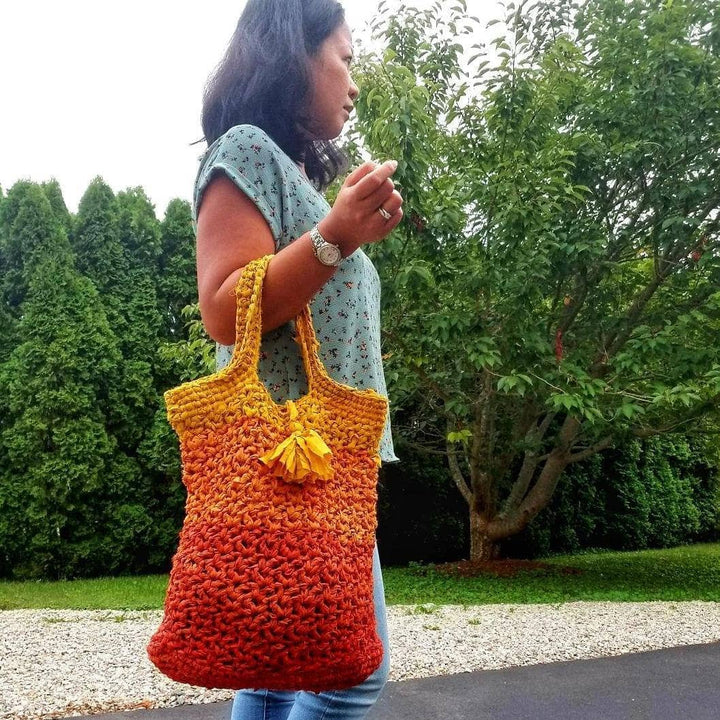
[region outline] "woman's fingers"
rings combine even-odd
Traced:
[[[366,174],[360,179],[354,182],[356,196],[358,200],[363,200],[372,195],[381,188],[397,169],[397,161],[387,161],[371,172]]]
[[[391,218],[385,221],[385,235],[389,234],[401,221],[403,217],[403,211],[400,207],[398,210],[391,214]]]
[[[386,180],[382,185],[375,190],[375,192],[363,200],[363,204],[371,211],[375,211],[376,209],[389,203],[396,209],[402,204],[402,197],[395,187],[391,180]]]
[[[391,195],[380,204],[379,209],[383,209],[391,216],[398,212],[402,206],[403,202],[402,196],[395,190]]]
[[[376,169],[377,165],[373,161],[368,161],[359,166],[348,175],[344,183],[344,187],[351,187],[357,184],[361,180]]]

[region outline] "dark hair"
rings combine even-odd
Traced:
[[[346,167],[346,157],[333,141],[312,141],[304,129],[302,105],[309,90],[308,59],[316,53],[325,39],[345,21],[344,9],[337,0],[248,0],[223,58],[206,85],[202,113],[202,127],[208,146],[236,124],[252,124],[264,130],[292,160],[304,163],[307,176],[319,189],[328,186]]]

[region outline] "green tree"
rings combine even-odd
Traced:
[[[0,362],[4,361],[15,343],[14,336],[14,332],[16,324],[16,320],[13,316],[7,300],[7,290],[5,281],[8,271],[8,264],[6,256],[7,252],[7,243],[5,238],[4,225],[3,221],[6,198],[4,191],[0,186]]]
[[[163,230],[144,191],[138,187],[116,195],[97,177],[85,193],[76,219],[67,212],[58,183],[16,183],[9,195],[0,197],[0,506],[0,574],[18,577],[66,577],[166,569],[177,539],[185,499],[177,441],[166,420],[161,392],[191,375],[210,371],[211,345],[203,333],[191,292],[180,331],[188,343],[166,331],[158,293],[158,270],[162,248],[179,275],[188,263],[170,255],[192,256],[194,248],[179,247],[193,237],[188,204],[174,201]],[[171,302],[181,308],[180,277],[176,277],[166,286],[174,291]]]
[[[119,237],[118,222],[119,210],[113,190],[98,176],[90,184],[81,199],[73,231],[70,240],[74,252],[78,271],[92,280],[98,290],[105,299],[105,308],[112,326],[117,331],[123,329],[123,320],[121,303],[118,294],[118,288],[123,286],[128,276],[128,264]]]
[[[29,181],[18,181],[0,204],[0,295],[4,307],[14,317],[19,317],[19,308],[25,297],[28,287],[28,275],[25,268],[33,265],[37,253],[45,254],[50,250],[42,244],[48,232],[48,223],[52,222],[51,218],[36,217],[32,223],[22,223],[11,232],[28,193],[35,193],[37,189],[36,185]],[[45,183],[40,189],[48,201],[56,219],[67,222],[67,213],[58,183]]]
[[[53,180],[40,184],[47,198],[54,213],[66,233],[70,234],[72,227],[72,217],[65,203],[60,186],[57,180]]]
[[[135,492],[139,473],[137,464],[118,449],[105,417],[121,357],[95,286],[75,270],[72,253],[61,220],[40,186],[19,182],[7,196],[15,211],[5,233],[16,245],[25,239],[33,247],[21,270],[26,287],[17,334],[18,343],[0,367],[0,528],[0,571],[20,577],[68,577],[109,572],[128,566],[135,553],[143,527],[153,528],[145,500]]]
[[[495,558],[499,541],[520,532],[547,506],[566,468],[622,441],[675,432],[717,432],[720,400],[720,83],[720,17],[712,0],[589,0],[583,3],[510,3],[503,33],[488,47],[469,45],[478,28],[460,0],[443,21],[440,4],[427,11],[407,8],[395,13],[382,3],[375,29],[386,50],[361,60],[357,131],[373,156],[400,160],[396,178],[406,199],[406,222],[392,238],[369,249],[384,280],[384,327],[391,393],[407,430],[446,452],[452,477],[469,506],[472,560]]]
[[[161,250],[160,225],[155,215],[153,206],[142,188],[134,188],[117,194],[118,213],[117,224],[119,241],[125,256],[126,276],[119,287],[115,289],[122,302],[125,328],[121,336],[124,357],[129,360],[142,361],[151,366],[156,352],[162,323],[156,290],[156,280],[158,269],[158,258]]]
[[[151,205],[141,190],[132,190],[117,197],[101,178],[96,178],[89,186],[80,203],[72,238],[78,269],[93,282],[99,293],[111,329],[117,340],[122,358],[119,364],[119,376],[113,388],[108,417],[108,428],[126,452],[135,452],[152,425],[154,411],[158,401],[158,393],[154,386],[154,359],[156,354],[160,321],[153,279],[159,232]]]
[[[197,293],[195,259],[195,242],[190,203],[176,199],[169,203],[161,227],[161,251],[157,276],[157,292],[163,317],[163,336],[168,342],[185,337],[182,313],[184,308],[198,302]]]

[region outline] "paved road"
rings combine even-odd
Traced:
[[[547,664],[388,683],[381,698],[366,720],[718,720],[720,716],[720,642],[615,657]],[[81,720],[229,720],[230,702],[214,704],[98,715]]]

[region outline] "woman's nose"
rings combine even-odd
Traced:
[[[352,79],[351,79],[350,83],[349,94],[350,99],[354,102],[359,94],[359,89]]]

